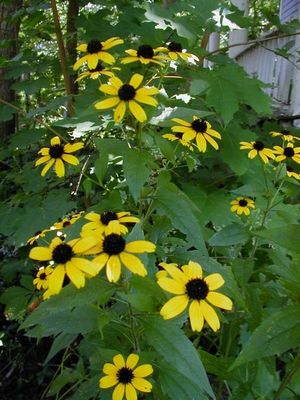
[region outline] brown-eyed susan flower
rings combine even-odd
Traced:
[[[106,50],[108,50],[117,45],[124,43],[124,41],[118,37],[113,37],[102,42],[96,39],[91,40],[87,43],[80,44],[77,48],[77,50],[83,52],[88,53],[76,61],[73,67],[74,70],[77,70],[83,63],[87,62],[88,68],[92,70],[97,67],[98,61],[102,61],[108,64],[112,64],[115,62],[115,58]]]
[[[178,60],[179,57],[185,61],[189,60],[187,59],[192,59],[199,62],[199,58],[195,55],[186,51],[186,49],[183,49],[181,44],[180,43],[172,41],[167,44],[167,48],[159,48],[160,51],[164,51],[168,53],[168,57],[172,60],[174,61]]]
[[[172,133],[168,133],[163,135],[163,138],[167,139],[171,141],[179,141],[180,144],[184,146],[189,148],[189,150],[193,151],[193,147],[189,141],[183,139],[184,133],[182,132],[177,132],[173,134]]]
[[[295,136],[291,134],[288,130],[285,129],[280,132],[272,131],[270,133],[272,137],[279,137],[283,139],[283,141],[291,142],[294,143],[296,139],[297,140],[300,140],[300,138]]]
[[[295,171],[291,166],[286,166],[286,169],[288,177],[292,177],[298,180],[300,180],[300,172]]]
[[[207,143],[208,143],[217,150],[219,147],[218,143],[216,142],[214,138],[221,139],[221,134],[211,128],[211,124],[209,122],[197,117],[198,116],[193,116],[193,121],[189,122],[178,118],[174,118],[171,120],[180,125],[173,126],[171,129],[174,132],[178,133],[183,133],[182,139],[187,142],[189,142],[195,139],[196,140],[196,144],[200,152],[205,152],[207,149]]]
[[[50,143],[50,147],[44,147],[37,152],[42,156],[35,162],[35,166],[47,163],[42,170],[41,175],[44,176],[53,165],[55,172],[58,177],[63,177],[65,174],[65,169],[64,162],[74,165],[78,165],[79,161],[76,157],[70,154],[79,150],[84,147],[84,143],[80,142],[70,144],[70,143],[63,145],[61,142],[60,138],[57,136],[51,139]]]
[[[81,217],[84,212],[80,212],[78,213],[74,213],[65,217],[57,222],[53,224],[52,229],[61,230],[66,228],[76,223]]]
[[[166,302],[160,312],[164,319],[170,319],[175,317],[180,314],[189,306],[189,315],[192,330],[200,332],[202,330],[205,320],[211,328],[216,332],[220,327],[220,322],[217,314],[211,305],[227,310],[232,310],[232,301],[226,296],[215,291],[224,285],[224,280],[220,274],[216,273],[203,277],[202,267],[196,262],[190,261],[188,264],[178,268],[177,264],[160,263],[167,272],[169,276],[159,278],[157,283],[164,291],[177,295]]]
[[[106,389],[115,386],[112,396],[112,400],[123,400],[124,396],[126,400],[137,400],[138,396],[137,391],[148,393],[152,391],[152,384],[144,378],[153,373],[153,367],[149,364],[144,364],[137,366],[139,360],[139,356],[133,353],[128,356],[125,362],[123,355],[119,354],[113,357],[113,363],[104,363],[103,369],[104,377],[100,378],[99,383],[99,387],[102,389]]]
[[[65,275],[67,275],[71,281],[78,289],[85,285],[85,277],[95,276],[97,274],[98,270],[91,261],[82,257],[82,256],[92,254],[89,250],[97,244],[97,240],[95,238],[91,237],[79,239],[74,239],[68,242],[62,241],[59,237],[55,237],[50,244],[49,247],[35,247],[30,251],[29,256],[32,259],[40,261],[52,261],[54,270],[48,279],[48,290],[50,294],[57,294],[61,291]]]
[[[255,204],[253,200],[252,199],[240,196],[235,199],[231,201],[231,211],[238,214],[238,215],[242,215],[243,213],[248,216],[250,213],[250,208],[255,208]]]
[[[120,68],[105,68],[103,64],[99,61],[96,67],[92,69],[88,69],[88,71],[86,71],[80,74],[76,80],[75,82],[81,81],[83,79],[87,77],[94,80],[97,79],[103,75],[111,77],[114,76],[114,72],[111,70],[120,70]]]
[[[300,147],[294,147],[294,145],[290,142],[288,143],[287,143],[286,147],[274,146],[274,150],[273,151],[276,156],[275,161],[279,162],[283,161],[287,159],[291,159],[296,162],[300,164]]]
[[[36,232],[35,233],[34,235],[27,240],[27,244],[32,245],[40,238],[41,238],[45,237],[46,233],[50,231],[50,229],[43,229],[45,230],[40,230]]]
[[[94,258],[93,262],[96,266],[98,271],[102,270],[106,266],[106,273],[107,277],[110,282],[116,282],[119,280],[121,273],[121,265],[123,265],[133,273],[142,276],[147,276],[147,271],[141,260],[132,253],[149,253],[154,252],[156,247],[155,244],[149,241],[143,240],[128,242],[126,240],[122,235],[114,233],[100,237],[100,242],[98,234],[92,237],[98,237],[98,244],[95,248],[95,253],[101,253]],[[82,231],[82,236],[94,234],[90,231],[86,232]]]
[[[33,283],[36,287],[37,290],[44,290],[48,289],[48,283],[49,277],[53,271],[53,268],[50,266],[46,266],[48,267],[43,267],[39,268],[38,273],[37,271],[36,277],[33,281]]]
[[[128,84],[123,82],[118,78],[116,76],[109,79],[109,84],[102,84],[99,89],[101,91],[111,96],[110,98],[100,101],[95,104],[96,109],[106,109],[115,107],[114,116],[114,120],[119,123],[123,118],[125,114],[127,106],[128,105],[130,111],[139,122],[143,122],[147,120],[146,114],[142,107],[137,103],[141,103],[154,106],[158,105],[157,100],[151,97],[160,91],[154,87],[142,87],[138,89],[142,82],[144,77],[139,74],[134,74],[131,78]]]
[[[162,61],[166,59],[167,57],[162,55],[158,55],[160,48],[154,48],[148,44],[144,44],[144,45],[139,46],[137,50],[131,49],[126,50],[125,52],[130,55],[128,57],[124,57],[121,61],[122,64],[126,64],[134,62],[140,62],[143,64],[155,63],[159,65],[163,65]]]
[[[274,160],[275,156],[272,150],[268,148],[267,149],[262,141],[256,141],[246,142],[242,141],[244,142],[240,142],[240,149],[250,150],[248,154],[249,159],[254,159],[258,154],[261,159],[262,159],[264,163],[268,163],[270,158]]]
[[[89,222],[82,227],[82,231],[85,232],[91,231],[100,236],[104,234],[108,235],[112,233],[121,234],[125,234],[129,231],[125,224],[134,224],[140,221],[137,217],[131,216],[129,212],[119,212],[107,211],[100,214],[93,212],[88,213],[85,217]]]

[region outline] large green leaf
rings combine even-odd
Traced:
[[[241,225],[236,223],[231,223],[233,224],[228,225],[219,231],[214,234],[208,241],[209,245],[214,246],[226,246],[244,243],[250,238],[249,234],[244,226]]]
[[[191,244],[203,252],[203,254],[207,254],[199,218],[200,211],[190,198],[174,184],[169,182],[164,182],[159,185],[154,196],[154,202],[153,207],[157,209],[159,213],[162,213],[170,219],[174,227],[178,229],[187,235],[187,237]]]
[[[276,228],[268,229],[261,231],[252,232],[253,234],[258,236],[269,240],[287,249],[295,252],[300,253],[299,236],[300,238],[300,225],[296,224],[289,224],[291,225],[286,225]]]
[[[144,333],[148,341],[152,346],[177,373],[179,379],[181,375],[183,379],[180,383],[182,387],[182,396],[186,393],[190,392],[191,388],[189,387],[190,383],[198,390],[198,397],[194,399],[205,399],[205,394],[210,396],[211,398],[215,398],[204,368],[199,356],[196,350],[177,324],[172,321],[165,321],[161,318],[156,316],[149,316],[142,319],[141,320],[145,330]],[[180,397],[180,400],[191,400],[191,397]],[[168,379],[164,374],[163,379]],[[175,379],[170,376],[169,379]]]
[[[244,348],[234,363],[231,368],[234,368],[245,363],[273,355],[277,353],[281,353],[300,345],[300,322],[299,318],[300,312],[300,304],[295,305],[291,305],[271,315],[263,321],[259,327],[254,332]]]

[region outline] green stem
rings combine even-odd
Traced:
[[[300,349],[299,347],[298,352],[292,364],[289,372],[287,372],[282,381],[278,389],[275,394],[274,400],[278,400],[281,398],[281,394],[287,386],[291,380],[293,376],[298,370],[300,366]]]

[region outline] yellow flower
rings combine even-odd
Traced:
[[[235,199],[231,201],[231,212],[234,212],[238,214],[239,215],[243,214],[243,213],[248,216],[250,213],[250,208],[255,208],[255,204],[253,200],[252,199],[240,196]]]
[[[140,221],[137,217],[131,216],[129,212],[119,212],[107,211],[100,214],[93,212],[88,213],[84,218],[90,221],[82,227],[82,231],[86,232],[91,231],[100,236],[104,234],[108,235],[112,233],[121,234],[125,234],[128,232],[128,228],[124,224],[128,223],[132,224]]]
[[[289,142],[286,146],[285,148],[278,146],[274,146],[274,150],[273,151],[275,155],[278,154],[275,159],[278,162],[280,162],[287,159],[291,159],[300,164],[300,147],[296,147],[295,149],[293,144]]]
[[[224,284],[224,280],[220,274],[216,273],[209,275],[205,278],[203,278],[202,268],[198,263],[191,261],[187,264],[178,269],[177,264],[160,263],[160,265],[165,269],[170,277],[162,277],[158,280],[158,284],[163,290],[176,295],[168,301],[161,309],[160,313],[164,319],[171,319],[182,313],[189,305],[189,315],[192,330],[200,332],[203,329],[204,319],[215,332],[220,328],[220,321],[215,311],[209,303],[215,306],[228,310],[232,310],[232,301],[226,296],[220,293],[214,292]]]
[[[101,91],[113,97],[100,101],[95,104],[96,109],[106,109],[116,107],[114,113],[114,118],[115,122],[119,122],[123,119],[126,109],[127,103],[130,111],[139,122],[143,122],[147,120],[146,114],[142,107],[137,103],[141,103],[157,107],[158,103],[152,96],[160,91],[154,87],[149,88],[147,87],[138,88],[141,84],[143,80],[143,76],[139,74],[135,74],[130,78],[129,84],[124,84],[118,77],[113,77],[109,79],[109,84],[102,84],[99,89]]]
[[[99,380],[99,385],[102,390],[116,386],[113,392],[112,400],[123,400],[125,394],[126,400],[137,400],[137,391],[149,393],[152,389],[152,385],[148,380],[143,379],[153,373],[153,367],[149,364],[143,364],[137,367],[139,356],[133,353],[128,356],[126,363],[121,353],[113,357],[113,363],[105,363],[103,367],[103,373],[107,375],[103,377]]]
[[[126,64],[138,61],[142,63],[143,64],[149,64],[150,62],[155,63],[160,65],[164,64],[160,61],[167,59],[167,57],[158,55],[156,54],[160,52],[160,48],[152,48],[152,46],[145,44],[146,45],[141,45],[137,50],[131,49],[125,51],[129,56],[122,59],[121,62],[122,64]]]
[[[87,62],[88,68],[92,70],[97,67],[98,61],[102,61],[108,64],[112,64],[115,62],[115,58],[109,53],[106,51],[111,48],[123,43],[124,41],[118,37],[113,37],[101,43],[99,40],[92,40],[87,43],[82,44],[77,47],[77,51],[78,50],[82,52],[87,52],[87,54],[77,60],[73,67],[74,70],[77,70],[83,63]]]
[[[41,154],[41,158],[40,158],[35,162],[35,166],[37,166],[46,163],[41,173],[43,177],[53,165],[57,176],[62,178],[65,174],[65,169],[64,162],[74,165],[78,165],[79,161],[76,157],[70,154],[84,147],[84,143],[80,142],[69,144],[62,145],[60,138],[57,136],[51,139],[50,143],[50,147],[45,147],[39,150],[38,154]]]
[[[111,282],[116,282],[119,280],[121,272],[121,264],[122,264],[133,273],[142,276],[147,276],[147,271],[144,265],[140,259],[131,253],[150,253],[155,251],[156,246],[152,242],[144,240],[133,241],[128,243],[126,241],[120,234],[112,233],[99,238],[98,234],[92,237],[98,237],[98,245],[94,248],[95,253],[100,253],[101,254],[94,258],[93,263],[97,266],[97,270],[100,271],[106,266],[106,271],[107,279]],[[82,231],[82,235],[85,237],[92,234],[90,231],[86,232]]]
[[[48,267],[40,267],[38,271],[36,277],[33,281],[33,284],[36,286],[37,290],[44,290],[48,289],[48,283],[49,277],[53,271],[53,268],[50,266],[46,266]]]
[[[174,118],[171,120],[181,125],[174,126],[170,129],[174,132],[184,133],[182,139],[187,142],[189,142],[194,139],[196,139],[196,143],[198,148],[200,152],[205,152],[207,149],[207,142],[213,146],[216,150],[219,148],[218,143],[212,137],[221,139],[221,135],[216,131],[211,128],[211,124],[209,122],[199,118],[197,116],[193,116],[193,121],[189,122],[178,118]]]
[[[41,231],[38,231],[31,237],[27,240],[27,244],[31,245],[35,243],[39,238],[45,237],[45,234],[51,230],[49,229],[45,229]]]
[[[193,151],[193,147],[190,142],[187,141],[183,139],[183,132],[177,132],[174,134],[168,133],[163,135],[162,137],[167,139],[171,141],[178,141],[184,146],[189,148],[189,150]]]
[[[292,135],[290,133],[288,130],[285,129],[280,132],[272,131],[270,133],[272,137],[281,137],[284,141],[291,142],[295,143],[295,140],[300,140],[300,138]]]
[[[197,56],[187,52],[186,49],[183,49],[181,44],[177,42],[169,42],[167,46],[167,48],[160,48],[160,51],[163,51],[168,52],[168,55],[171,60],[176,61],[179,57],[185,61],[189,60],[187,59],[192,59],[199,62],[199,58]]]
[[[246,142],[242,141],[244,142],[240,142],[240,149],[244,149],[249,150],[248,157],[251,159],[255,158],[258,154],[264,163],[268,163],[270,158],[274,160],[275,156],[272,150],[268,148],[267,149],[262,141],[256,141]]]
[[[94,80],[100,77],[102,76],[100,75],[105,75],[111,77],[115,76],[114,75],[113,69],[116,70],[120,70],[120,68],[113,68],[109,69],[105,68],[101,62],[99,60],[98,63],[96,67],[87,71],[84,72],[79,75],[75,82],[81,81],[83,79],[87,77],[88,77]]]
[[[81,217],[84,212],[82,211],[83,212],[75,213],[74,213],[69,216],[67,216],[57,222],[53,224],[52,229],[61,230],[70,226],[77,222]]]
[[[298,180],[300,180],[300,172],[296,172],[291,166],[287,166],[286,168],[288,177],[293,177]]]
[[[97,240],[91,237],[80,239],[75,239],[66,243],[56,236],[52,241],[49,247],[35,247],[30,251],[29,256],[32,259],[40,261],[52,261],[54,264],[54,270],[48,280],[49,286],[48,290],[50,294],[57,294],[61,291],[65,275],[69,277],[71,281],[78,289],[85,285],[85,277],[95,276],[97,274],[98,270],[91,261],[83,258],[80,256],[92,254],[88,251],[97,244]]]

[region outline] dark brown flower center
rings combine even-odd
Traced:
[[[183,135],[183,133],[181,132],[176,132],[175,134],[176,138],[181,139],[182,139]]]
[[[286,166],[286,170],[289,172],[294,172],[295,170],[290,166]]]
[[[148,58],[152,58],[154,56],[154,52],[152,47],[149,45],[140,45],[137,51],[137,56],[139,57]]]
[[[117,255],[121,253],[125,248],[126,243],[124,239],[121,235],[115,234],[110,234],[105,237],[103,241],[103,251],[108,254],[111,255]]]
[[[104,68],[103,64],[99,61],[97,65],[94,69],[89,69],[89,72],[93,73],[94,72],[99,72],[103,70]]]
[[[197,278],[190,280],[186,285],[186,293],[191,300],[201,300],[205,299],[209,291],[208,287],[206,283],[203,279]]]
[[[111,211],[106,211],[108,212],[103,212],[100,217],[102,224],[107,225],[108,225],[110,221],[117,220],[118,220],[117,214],[116,213]]]
[[[123,84],[118,91],[118,95],[120,99],[124,101],[128,101],[134,99],[136,92],[135,88],[131,85],[127,84]]]
[[[66,262],[70,261],[74,254],[71,246],[65,243],[62,243],[55,247],[52,253],[52,257],[55,262],[59,264],[65,264]]]
[[[37,236],[38,236],[43,232],[39,230],[40,231],[35,232],[34,237]]]
[[[43,274],[42,272],[39,276],[39,279],[44,280],[46,280],[47,275],[46,274],[44,271]]]
[[[122,368],[118,370],[117,374],[117,378],[119,382],[120,383],[125,384],[129,384],[132,380],[134,376],[132,370],[126,367],[122,367]]]
[[[287,157],[293,157],[295,154],[294,149],[291,147],[286,147],[284,150],[284,155]]]
[[[169,51],[174,52],[182,52],[182,45],[180,43],[176,42],[170,42],[168,46]]]
[[[60,158],[64,153],[64,149],[63,145],[57,144],[52,146],[51,146],[49,150],[49,154],[51,157],[52,158]]]
[[[260,151],[264,149],[265,148],[264,143],[260,141],[256,141],[255,143],[254,141],[253,147],[255,150]]]
[[[70,221],[65,221],[64,220],[63,225],[64,228],[72,224],[71,223]]]
[[[280,132],[284,135],[289,135],[290,133],[290,131],[286,129],[285,129]]]
[[[240,199],[239,202],[238,201],[240,207],[246,207],[248,205],[248,201],[245,199]]]
[[[198,133],[202,133],[206,132],[207,128],[207,124],[204,120],[200,119],[197,119],[193,121],[191,125],[192,129]]]
[[[100,41],[98,40],[92,40],[88,42],[87,48],[87,52],[91,54],[97,53],[102,50],[102,46],[103,47]]]

